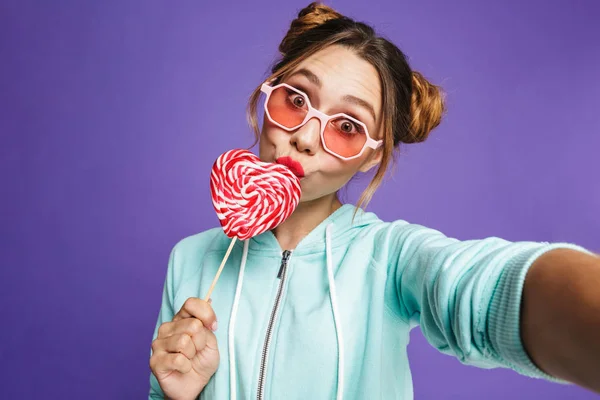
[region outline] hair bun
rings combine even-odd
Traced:
[[[299,12],[297,18],[293,20],[289,29],[285,37],[280,44],[279,49],[280,53],[285,56],[288,52],[292,44],[298,36],[305,32],[330,20],[341,18],[344,16],[330,7],[317,2],[313,2]]]
[[[440,124],[443,115],[446,109],[443,90],[440,87],[431,83],[420,73],[413,70],[412,75],[412,86],[413,86],[411,102],[411,119],[408,137],[401,138],[404,143],[419,143],[426,140],[430,132]]]

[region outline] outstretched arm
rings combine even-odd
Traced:
[[[600,257],[568,249],[554,249],[540,256],[532,265],[526,276],[523,292],[521,322],[521,333],[524,347],[538,367],[550,375],[572,382],[578,385],[600,393]]]
[[[454,356],[464,364],[487,368],[510,368],[523,375],[563,384],[575,383],[599,392],[598,381],[600,342],[600,315],[599,311],[600,273],[591,271],[600,269],[594,253],[576,244],[524,241],[512,242],[496,237],[462,241],[446,236],[437,230],[399,220],[388,225],[377,234],[378,249],[374,256],[388,262],[388,283],[386,303],[389,309],[412,326],[419,325],[427,341],[442,353]],[[522,316],[524,287],[526,278],[528,282],[526,305],[527,317]],[[523,343],[522,320],[527,326],[527,349]]]

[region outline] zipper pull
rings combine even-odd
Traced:
[[[287,266],[288,261],[291,254],[291,251],[287,250],[286,249],[283,253],[282,259],[279,271],[277,275],[277,278],[280,280],[284,270]]]

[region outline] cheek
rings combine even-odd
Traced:
[[[330,181],[336,185],[337,185],[341,182],[346,182],[358,171],[358,164],[355,162],[346,162],[335,157],[323,151],[321,155],[319,169],[325,182]]]
[[[344,176],[348,175],[352,175],[357,172],[361,162],[355,160],[347,161],[342,160],[334,156],[323,150],[320,157],[322,170],[323,170],[330,174],[335,175]]]
[[[320,166],[319,170],[321,170],[324,174],[331,175],[338,175],[343,174],[344,166],[338,159],[323,151],[322,156],[320,160]]]
[[[281,143],[286,140],[289,135],[283,130],[273,125],[267,120],[263,125],[261,132],[260,140],[267,142],[273,145],[273,144],[277,145]]]
[[[268,123],[268,121],[262,126],[259,142],[259,158],[264,161],[273,162],[273,158],[277,150],[283,148],[289,136],[286,132]]]

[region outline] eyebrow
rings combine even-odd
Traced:
[[[342,101],[349,103],[365,108],[370,114],[375,122],[377,122],[374,109],[372,105],[368,102],[362,99],[352,95],[346,95],[342,97]],[[319,77],[311,71],[305,68],[301,68],[293,73],[290,77],[299,74],[305,76],[309,81],[317,86],[317,87],[322,88],[322,83]]]

